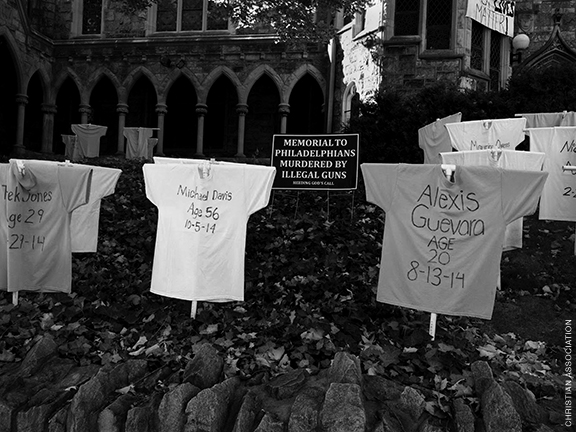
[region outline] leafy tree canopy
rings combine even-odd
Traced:
[[[277,33],[281,41],[287,42],[292,41],[321,42],[325,43],[335,34],[334,17],[338,11],[342,11],[345,16],[350,16],[356,11],[362,10],[372,3],[372,0],[243,0],[213,0],[211,6],[210,13],[226,15],[233,22],[238,30],[243,30],[263,28],[270,28]],[[126,10],[134,12],[148,7],[164,0],[119,0]]]

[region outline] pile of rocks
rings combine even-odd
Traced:
[[[312,376],[304,370],[293,370],[266,382],[255,380],[243,381],[237,377],[223,379],[223,360],[211,345],[203,345],[183,371],[174,372],[169,367],[160,367],[150,372],[148,360],[132,360],[111,366],[78,366],[73,361],[59,357],[56,342],[48,335],[35,344],[21,363],[2,370],[0,377],[0,432],[228,432],[359,432],[442,431],[449,427],[459,432],[492,431],[520,432],[528,429],[541,432],[550,431],[550,414],[540,407],[525,389],[514,382],[497,383],[487,362],[479,361],[472,365],[476,395],[480,401],[480,412],[476,413],[461,399],[455,399],[450,419],[441,423],[426,411],[426,397],[419,390],[401,385],[383,377],[362,375],[359,358],[343,352],[337,353],[330,368]]]

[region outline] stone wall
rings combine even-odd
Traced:
[[[342,352],[336,354],[330,367],[315,375],[310,375],[303,369],[293,370],[266,381],[262,375],[248,380],[237,377],[225,378],[223,374],[223,360],[211,345],[202,345],[183,370],[172,371],[168,366],[153,366],[143,358],[100,367],[94,365],[80,366],[57,355],[58,348],[51,336],[45,336],[34,345],[20,364],[0,369],[0,432],[274,432],[400,432],[411,431],[508,432],[528,430],[542,432],[559,430],[563,415],[540,407],[531,394],[514,381],[496,382],[486,361],[472,363],[475,395],[479,402],[479,412],[474,412],[463,397],[454,399],[453,406],[443,420],[429,414],[429,401],[436,397],[431,392],[401,385],[385,377],[363,375],[358,357]]]

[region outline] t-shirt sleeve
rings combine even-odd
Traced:
[[[258,166],[254,166],[244,165],[244,189],[246,192],[246,207],[248,214],[252,214],[263,208],[268,204],[273,183],[276,172],[276,167]]]
[[[367,201],[376,204],[386,211],[389,210],[392,203],[397,181],[399,164],[377,164],[363,163],[361,167],[366,189],[366,197]]]
[[[502,185],[502,205],[505,222],[509,223],[521,217],[535,213],[548,173],[543,171],[527,171],[506,169],[501,171]]]
[[[91,199],[100,199],[107,196],[111,195],[115,192],[115,188],[119,178],[122,171],[118,169],[106,168],[100,168],[100,170],[95,169],[93,175],[93,183],[91,191],[92,196]],[[96,196],[93,195],[97,192]]]
[[[164,165],[144,164],[142,168],[143,172],[145,187],[145,192],[147,197],[155,206],[159,207],[162,203],[162,197],[166,194],[167,190],[163,190],[163,182],[159,181],[165,176],[161,174],[166,172],[170,165]]]
[[[87,203],[90,198],[90,192],[93,170],[90,168],[78,165],[76,166],[58,166],[58,177],[63,203],[68,212],[71,212],[75,209]]]

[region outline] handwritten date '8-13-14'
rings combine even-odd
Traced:
[[[465,285],[465,274],[458,272],[450,272],[445,274],[441,267],[433,267],[429,265],[422,266],[418,261],[414,260],[410,262],[410,268],[406,275],[409,281],[416,281],[424,277],[426,283],[428,283],[434,286],[439,286],[444,283],[448,284],[448,288],[452,289],[459,288],[464,289]]]

